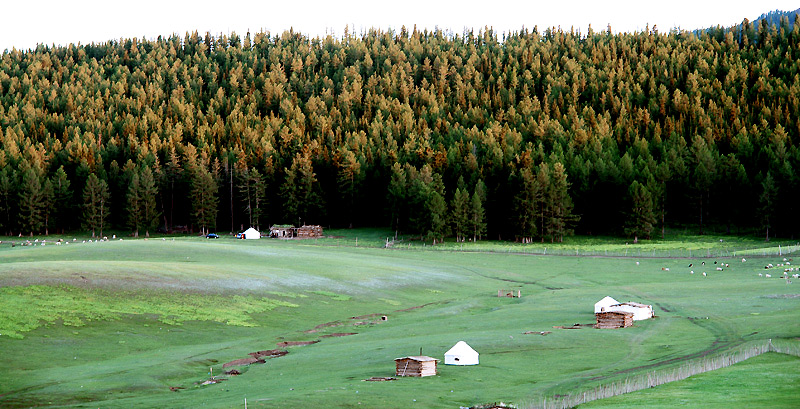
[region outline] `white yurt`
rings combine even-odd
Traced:
[[[634,302],[625,302],[603,308],[605,312],[628,312],[633,313],[633,320],[637,321],[649,319],[654,317],[654,312],[652,306]]]
[[[596,303],[595,303],[594,307],[594,311],[595,313],[606,312],[605,308],[610,307],[610,306],[619,304],[619,302],[611,297],[607,296]]]
[[[464,341],[460,341],[445,353],[445,359],[444,363],[447,365],[479,365],[479,353],[474,350]]]
[[[260,239],[260,234],[258,231],[251,227],[244,232],[243,235],[245,239]]]

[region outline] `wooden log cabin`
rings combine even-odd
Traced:
[[[439,360],[428,356],[410,356],[406,357],[395,359],[396,365],[396,376],[409,376],[418,377],[433,376],[437,374],[437,364]]]
[[[599,312],[595,314],[597,322],[595,326],[596,328],[605,329],[623,328],[632,326],[634,313],[625,311],[609,311],[607,312]]]

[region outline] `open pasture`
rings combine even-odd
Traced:
[[[0,386],[0,407],[243,407],[245,397],[249,408],[284,407],[288,402],[300,407],[452,408],[497,401],[521,404],[618,380],[639,372],[669,367],[751,341],[800,337],[800,284],[763,276],[766,263],[785,263],[780,257],[749,259],[676,259],[580,257],[315,246],[313,242],[185,238],[173,240],[132,240],[52,246],[0,247],[0,348],[5,379]],[[439,377],[363,383],[372,376],[394,376],[394,358],[421,353],[441,359],[444,352],[461,339],[481,353],[478,367],[439,366]],[[606,295],[653,305],[658,317],[621,330],[593,330],[593,304]],[[289,354],[237,369],[243,373],[216,384],[200,385],[225,370],[223,364],[290,341],[320,341],[310,345],[285,347]],[[522,298],[497,298],[498,289],[519,289]],[[731,265],[718,272],[713,261]],[[553,328],[581,324],[580,330]]]

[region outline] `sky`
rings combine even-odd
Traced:
[[[771,0],[739,2],[711,0],[683,0],[657,1],[623,0],[587,1],[583,0],[511,1],[507,0],[461,1],[404,0],[396,1],[364,0],[298,0],[292,1],[210,0],[181,1],[159,0],[119,1],[98,0],[30,0],[13,2],[0,6],[0,52],[14,48],[21,50],[33,48],[38,44],[58,45],[99,43],[131,37],[152,39],[176,33],[183,37],[186,32],[197,31],[202,35],[209,31],[212,35],[266,31],[276,35],[291,28],[312,37],[341,36],[345,27],[357,34],[371,28],[384,30],[417,27],[421,30],[438,28],[460,34],[469,27],[477,31],[488,26],[500,34],[521,29],[560,27],[565,30],[574,29],[586,34],[589,24],[597,33],[610,25],[613,32],[627,32],[640,31],[656,25],[663,33],[674,27],[690,30],[718,25],[729,26],[739,23],[745,18],[753,20],[762,14],[774,10],[796,10],[799,6],[797,0]]]

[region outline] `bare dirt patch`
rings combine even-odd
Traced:
[[[370,378],[362,380],[365,381],[393,381],[397,379],[393,377],[372,377]]]
[[[340,337],[341,337],[359,334],[357,333],[331,333],[333,334],[329,334],[321,336],[321,338]]]
[[[317,325],[313,329],[304,331],[306,333],[315,333],[322,329],[327,328],[341,326],[345,325],[346,324],[340,321],[333,321],[335,322],[330,322]]]
[[[285,341],[279,342],[278,341],[277,346],[284,348],[290,346],[302,346],[314,344],[319,342],[319,340],[315,340],[313,341]]]
[[[376,317],[383,316],[386,314],[378,313],[372,313],[374,314],[369,314],[365,315],[350,317],[352,319],[356,320],[360,320]]]
[[[233,366],[238,366],[249,365],[255,363],[264,363],[266,362],[262,359],[251,357],[249,358],[245,358],[239,359],[223,364],[223,368],[225,368]]]
[[[267,358],[271,358],[283,356],[288,354],[289,352],[285,350],[279,349],[271,349],[273,350],[268,350],[252,352],[248,354],[254,358],[258,359],[266,357]]]

